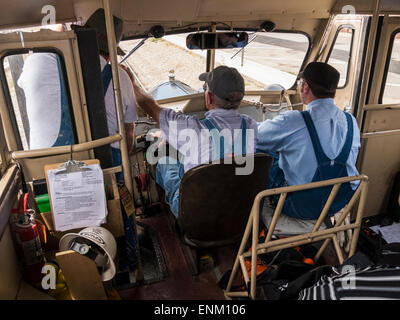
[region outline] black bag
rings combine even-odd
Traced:
[[[381,255],[382,247],[387,244],[385,240],[377,233],[370,229],[367,225],[363,224],[360,230],[358,242],[357,244],[358,250],[365,254],[374,264],[377,264],[379,260]]]
[[[374,264],[367,256],[360,251],[356,251],[354,255],[346,260],[337,268],[338,272],[342,272],[343,268],[346,266],[351,266],[358,270],[359,269],[365,268],[369,266],[373,266]]]
[[[400,243],[390,243],[383,246],[382,247],[380,252],[380,256],[378,260],[378,264],[382,265],[399,266],[400,268]]]
[[[331,267],[326,265],[322,256],[315,264],[309,264],[304,262],[304,258],[313,258],[316,254],[318,250],[314,245],[304,245],[296,248],[290,248],[258,256],[262,262],[271,266],[266,270],[257,276],[257,287],[261,288],[265,298],[269,300],[283,300],[296,299],[300,291],[305,288],[313,285],[322,274],[330,273]]]
[[[331,273],[332,267],[327,265],[317,267],[301,262],[292,260],[283,262],[279,265],[277,271],[274,273],[265,274],[264,273],[260,275],[260,280],[256,283],[262,285],[263,292],[266,299],[271,300],[286,300],[297,299],[300,291],[314,285],[322,275],[328,275]]]
[[[383,265],[400,266],[400,243],[387,243],[380,234],[376,233],[365,224],[361,226],[358,242],[358,250],[364,254],[376,265]],[[393,221],[385,217],[380,224],[381,226],[390,225]]]
[[[399,201],[400,191],[400,172],[398,172],[395,176],[391,193],[389,197],[388,206],[387,205],[386,215],[396,221],[400,221],[400,205]]]
[[[298,247],[283,249],[279,251],[264,254],[257,256],[262,265],[269,266],[261,273],[257,275],[257,288],[263,289],[265,285],[270,292],[267,297],[267,299],[279,299],[276,291],[279,286],[288,282],[294,281],[304,274],[309,272],[317,267],[325,264],[324,258],[322,256],[314,265],[303,262],[304,258],[313,258],[316,254],[318,250],[315,246],[309,244]],[[225,290],[232,270],[228,270],[221,278],[218,284],[221,289]],[[294,284],[295,289],[292,291],[299,291],[304,287],[298,284]],[[239,289],[243,289],[245,285],[244,283],[231,289]],[[291,297],[295,293],[289,292],[286,294]]]

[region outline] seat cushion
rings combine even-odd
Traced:
[[[290,217],[286,215],[282,212],[279,218],[275,228],[274,235],[279,235],[284,236],[304,234],[312,231],[313,228],[317,221],[318,220],[307,220],[297,219]],[[260,217],[266,228],[270,225],[275,210],[268,205],[267,201],[265,201],[260,214]],[[318,230],[322,230],[326,229],[326,225],[323,222]]]

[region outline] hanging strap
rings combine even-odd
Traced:
[[[105,96],[110,83],[112,78],[112,74],[111,65],[107,63],[102,72],[102,76],[103,90],[104,96]]]
[[[325,154],[320,143],[317,132],[309,112],[305,111],[302,111],[301,114],[302,115],[305,122],[311,139],[318,164],[332,160],[325,155]]]
[[[246,139],[247,121],[246,122],[245,118],[242,118],[241,124],[242,136],[241,143],[242,141],[242,155],[245,155],[246,153]],[[233,149],[233,153],[235,153],[234,151]]]
[[[222,136],[218,135],[221,130],[212,119],[208,118],[206,118],[200,121],[208,128],[208,129],[211,135],[213,144],[213,159],[217,159],[224,158],[225,152],[224,144],[224,140]],[[242,155],[246,155],[246,137],[247,123],[244,117],[241,121],[242,139],[241,138],[242,146]],[[218,136],[219,136],[220,142],[220,151],[219,155],[216,154],[217,146],[217,142]],[[233,141],[232,148],[232,154],[235,154],[235,141]]]
[[[323,150],[319,140],[317,132],[309,112],[303,110],[301,113],[306,124],[313,146],[316,157],[319,164],[332,160],[327,157]],[[336,161],[344,163],[347,161],[351,149],[353,138],[353,124],[352,120],[351,115],[344,111],[347,121],[348,129],[344,146],[343,145],[342,150],[335,160]]]

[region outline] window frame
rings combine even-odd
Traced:
[[[293,85],[289,88],[286,90],[297,90],[297,81],[299,80],[299,76],[300,72],[304,69],[308,60],[310,54],[312,50],[312,44],[311,37],[307,33],[303,31],[289,30],[279,29],[281,30],[275,30],[270,33],[286,33],[301,34],[305,36],[307,38],[308,42],[308,48],[306,52],[302,63],[297,74],[296,79]]]
[[[380,91],[378,99],[378,104],[382,104],[383,106],[383,99],[387,81],[391,59],[393,51],[394,43],[396,36],[396,35],[400,34],[400,27],[397,27],[392,33],[390,37],[389,47],[388,45],[384,71],[382,79]]]
[[[337,89],[342,89],[346,88],[349,82],[348,80],[349,76],[351,57],[352,59],[352,53],[354,44],[354,40],[355,28],[353,25],[349,24],[342,24],[337,28],[334,39],[333,40],[329,52],[325,61],[325,63],[328,63],[336,43],[339,34],[342,29],[351,29],[352,31],[350,47],[349,52],[349,57],[347,61],[346,75],[345,82],[343,86],[337,87]]]
[[[64,85],[66,91],[66,95],[68,103],[68,108],[70,116],[72,132],[74,139],[74,144],[77,144],[77,133],[74,114],[73,109],[69,83],[68,78],[64,57],[62,52],[53,47],[42,47],[38,48],[33,48],[13,49],[6,52],[0,59],[1,66],[0,67],[0,80],[2,83],[2,88],[4,93],[4,97],[6,102],[15,138],[17,145],[17,150],[12,150],[15,151],[19,150],[26,151],[37,150],[33,149],[24,150],[22,143],[21,136],[18,126],[10,91],[4,67],[4,62],[5,58],[13,55],[24,54],[28,54],[29,52],[38,53],[52,53],[57,54],[58,58],[60,59],[60,63]]]

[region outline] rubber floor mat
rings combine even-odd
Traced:
[[[143,272],[144,278],[144,282],[138,283],[136,280],[136,271],[123,271],[117,273],[113,280],[113,286],[118,290],[124,290],[142,284],[149,284],[161,281],[167,277],[168,275],[167,269],[165,261],[156,232],[148,225],[140,222],[137,222],[138,239]]]

